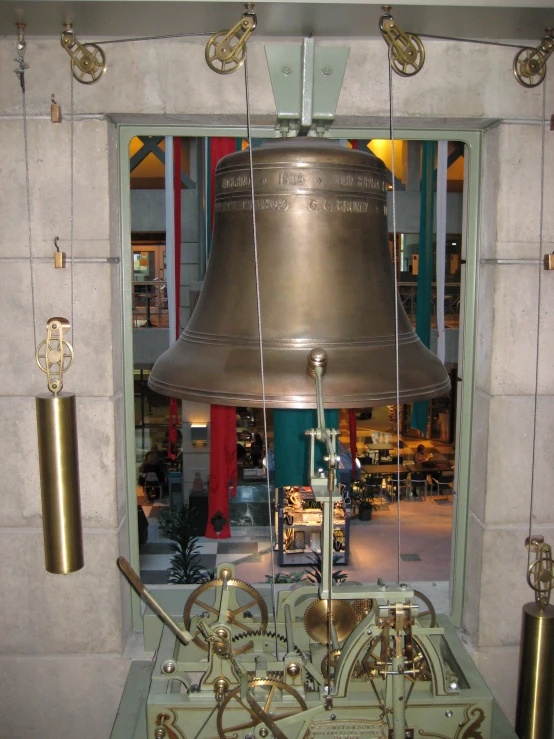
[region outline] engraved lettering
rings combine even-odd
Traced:
[[[231,201],[216,202],[215,207],[216,212],[252,211],[252,200],[229,200]],[[285,211],[288,207],[288,202],[284,199],[276,199],[263,198],[255,200],[255,207],[257,211],[267,210],[272,211]]]
[[[364,189],[372,190],[385,191],[385,183],[384,179],[365,175],[358,175],[357,182],[357,186]]]
[[[279,173],[279,183],[285,185],[306,185],[305,175],[300,172],[285,172],[287,171]]]
[[[222,189],[226,189],[239,188],[246,187],[250,185],[250,177],[248,174],[238,175],[222,177],[221,184]]]
[[[367,722],[362,720],[358,722],[354,721],[350,722],[315,722],[310,725],[308,732],[306,736],[310,739],[314,739],[317,737],[341,737],[341,739],[368,739],[371,737],[381,738],[388,735],[388,731],[382,722]]]
[[[351,213],[368,213],[368,203],[363,201],[351,201],[337,200],[336,203],[336,210],[340,212]]]
[[[335,212],[350,213],[358,213],[362,214],[374,212],[379,213],[379,206],[375,206],[366,201],[350,200],[327,200],[322,203],[316,200],[311,200],[307,203],[310,211],[325,211],[331,213]]]
[[[352,174],[342,173],[333,173],[333,184],[338,185],[342,187],[350,187],[354,185],[354,177]]]

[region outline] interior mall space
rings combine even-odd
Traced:
[[[0,643],[0,736],[82,739],[170,739],[436,736],[450,739],[526,737],[530,695],[518,689],[523,606],[547,615],[552,580],[554,381],[550,318],[554,311],[553,131],[552,12],[550,0],[409,0],[385,12],[379,2],[258,1],[253,9],[231,2],[5,0],[0,6],[1,285],[4,310],[1,398],[3,519],[0,523],[2,613]],[[183,523],[183,502],[197,521],[180,542],[167,536]],[[290,439],[302,444],[310,469],[288,452]],[[553,699],[541,697],[542,724],[551,727]]]

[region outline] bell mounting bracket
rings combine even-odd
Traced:
[[[311,133],[322,136],[326,133],[333,122],[349,53],[349,47],[317,47],[313,38],[304,38],[301,46],[289,45],[266,45],[265,51],[277,112],[277,128],[283,136],[293,136]]]

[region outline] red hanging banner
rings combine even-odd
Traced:
[[[168,459],[175,460],[177,455],[177,445],[179,421],[178,412],[178,401],[174,398],[170,398],[169,419],[168,444],[167,455]]]
[[[208,510],[208,520],[205,537],[217,539],[230,538],[229,513],[229,494],[236,495],[237,462],[236,447],[236,407],[212,405],[210,409],[210,468]],[[210,207],[211,221],[210,228],[213,229],[215,193],[215,172],[217,163],[225,156],[236,151],[236,138],[213,137],[209,139],[210,169],[209,175],[210,191]]]
[[[208,510],[208,521],[205,536],[209,538],[221,539],[230,537],[229,514],[229,494],[236,495],[237,472],[236,411],[234,406],[228,406],[212,405],[210,409],[210,468]]]
[[[210,228],[213,230],[215,191],[215,172],[217,163],[225,156],[236,151],[236,138],[214,137],[209,139],[210,167],[210,207],[211,221]]]

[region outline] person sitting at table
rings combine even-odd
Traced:
[[[412,483],[415,483],[415,489],[413,493],[413,497],[419,497],[418,490],[424,486],[427,477],[427,473],[423,472],[412,472],[411,479]],[[416,465],[427,461],[433,454],[426,454],[424,445],[419,444],[414,454],[414,461]]]
[[[420,444],[417,448],[414,454],[414,461],[416,464],[420,464],[428,460],[433,454],[426,454],[424,445]]]

